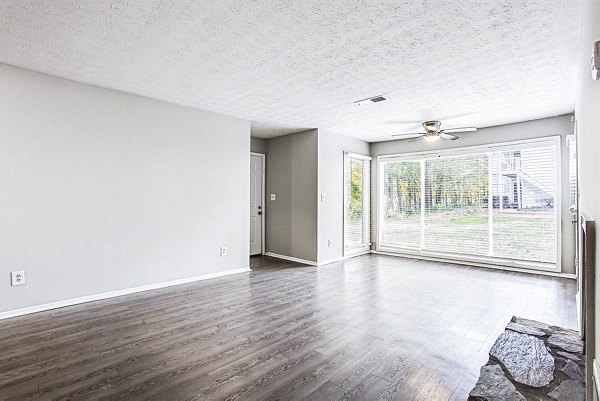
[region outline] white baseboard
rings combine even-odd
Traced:
[[[321,266],[337,262],[347,259],[347,257],[336,257],[338,258],[328,259],[330,260],[321,261],[317,263],[317,266]]]
[[[23,315],[74,305],[84,303],[146,291],[184,284],[220,277],[247,272],[251,271],[249,267],[235,269],[198,276],[174,280],[125,289],[86,296],[64,300],[45,304],[37,305],[29,307],[0,313],[0,320]]]
[[[268,256],[280,259],[296,262],[313,266],[317,266],[318,264],[317,262],[298,258],[293,257],[285,255],[282,255],[270,252],[266,252],[264,256]]]
[[[335,258],[317,262],[293,257],[285,255],[276,254],[271,252],[266,252],[264,256],[268,256],[276,258],[305,264],[313,266],[321,266],[337,262],[358,256],[364,255],[370,253],[370,251],[363,252],[347,256],[343,256]]]
[[[370,253],[389,256],[412,259],[424,260],[451,264],[455,264],[488,268],[492,269],[524,273],[571,279],[577,279],[575,274],[562,273],[540,270],[536,270],[491,264],[468,261],[464,261],[452,259],[448,259],[418,255],[403,254],[384,251],[371,250]]]

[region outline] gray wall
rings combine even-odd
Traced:
[[[565,136],[573,133],[573,126],[570,115],[555,117],[481,129],[475,133],[468,133],[460,134],[460,139],[455,141],[438,141],[431,147],[435,149],[445,149],[519,140],[559,135],[563,137],[561,141],[562,182],[561,189],[561,231],[562,241],[561,256],[562,272],[567,273],[575,273],[575,230],[569,210],[568,153]],[[376,174],[376,158],[380,155],[416,152],[425,150],[425,141],[410,142],[406,140],[396,140],[383,142],[371,143],[371,155],[374,160],[372,171],[372,214],[373,218],[372,243],[376,243],[377,222],[375,209],[377,189]]]
[[[344,231],[343,220],[343,201],[344,191],[343,187],[344,161],[344,152],[350,152],[369,156],[369,143],[360,140],[319,130],[318,169],[319,186],[318,231],[318,261],[320,262],[337,258],[343,256],[343,236]],[[328,247],[328,239],[332,239],[332,246]],[[320,194],[325,194],[325,201],[321,200]]]
[[[600,81],[592,81],[590,71],[590,55],[593,42],[600,40],[600,0],[584,0],[582,47],[581,56],[579,62],[580,73],[576,108],[579,164],[580,210],[596,220],[596,270],[600,265],[600,236],[598,232],[600,216]],[[595,314],[596,331],[595,344],[600,340],[600,308],[596,307]],[[596,274],[596,305],[600,299],[600,274]],[[600,354],[596,352],[591,352],[596,358],[600,358]],[[588,383],[591,376],[588,375]]]
[[[266,179],[266,252],[317,262],[317,212],[318,174],[318,133],[316,129],[304,132],[292,134],[270,139],[267,142]],[[276,201],[271,201],[269,196],[273,193],[277,195]]]
[[[0,222],[0,312],[77,297],[247,267],[249,251],[249,174],[250,128],[249,122],[67,80],[0,64]],[[26,270],[26,286],[10,287],[9,271]],[[228,256],[219,257],[219,246],[228,246]]]
[[[250,144],[251,152],[266,154],[267,152],[267,141],[264,139],[259,138],[255,137],[251,137],[251,142]]]

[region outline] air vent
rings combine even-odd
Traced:
[[[360,106],[383,101],[387,100],[384,96],[380,95],[379,95],[372,97],[353,102]]]

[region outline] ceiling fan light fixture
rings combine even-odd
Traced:
[[[441,138],[437,135],[428,135],[424,137],[424,140],[428,142],[435,142],[439,140]]]

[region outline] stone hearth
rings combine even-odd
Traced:
[[[520,401],[531,400],[564,401],[585,401],[585,389],[583,345],[578,332],[530,320],[513,317],[503,333],[498,338],[490,351],[490,356],[486,365],[481,368],[479,380],[469,395],[469,401]]]

